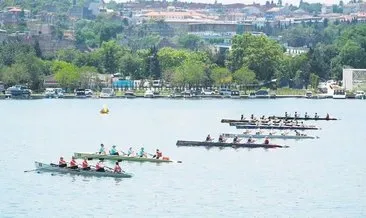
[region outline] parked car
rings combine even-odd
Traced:
[[[86,98],[87,97],[86,92],[86,90],[84,89],[76,89],[75,92],[75,96],[78,98]]]
[[[7,97],[22,97],[29,98],[31,96],[32,92],[32,91],[25,86],[21,85],[16,85],[11,87],[10,86],[7,90],[6,88],[5,95]]]
[[[225,96],[231,96],[231,90],[227,88],[222,88],[221,90],[220,88],[219,94]]]
[[[55,90],[52,88],[46,88],[44,94],[45,97],[48,98],[54,98],[55,96]]]
[[[93,91],[90,89],[85,89],[85,95],[89,97],[91,97],[93,95]]]
[[[214,95],[215,94],[214,91],[210,90],[206,90],[202,88],[201,94],[204,95]]]
[[[237,90],[232,90],[231,93],[231,98],[240,98],[240,92]]]
[[[64,96],[65,91],[61,88],[56,88],[54,89],[56,97],[57,98],[63,98]]]
[[[111,88],[102,88],[101,92],[99,97],[102,98],[110,98],[115,96],[115,93],[113,89]]]
[[[146,90],[145,94],[144,95],[145,98],[153,98],[154,96],[154,94],[152,90]]]

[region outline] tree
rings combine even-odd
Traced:
[[[215,84],[221,86],[226,84],[230,84],[232,80],[232,76],[230,72],[227,68],[223,67],[216,67],[212,69],[211,79],[212,78]]]
[[[52,67],[52,69],[55,74],[55,78],[57,82],[62,86],[60,87],[69,88],[75,88],[79,86],[80,76],[78,72],[78,68],[74,65],[66,62],[60,61],[55,61]]]
[[[313,73],[311,73],[310,76],[309,81],[310,79],[310,84],[313,89],[317,89],[317,88],[319,84],[320,79],[319,76]]]
[[[35,54],[38,58],[42,58],[42,51],[40,47],[40,45],[38,40],[39,39],[35,40],[34,48],[35,52]]]
[[[255,83],[256,79],[255,77],[256,77],[255,73],[251,70],[246,67],[242,67],[234,72],[233,77],[234,80],[236,84],[243,85],[244,85],[245,89],[245,93],[247,89],[247,85]]]
[[[111,41],[107,42],[103,42],[100,51],[99,49],[100,52],[102,64],[105,73],[113,74],[117,73],[118,65],[118,61],[120,53],[119,47],[115,41]]]
[[[146,62],[146,72],[148,76],[149,77],[155,79],[161,79],[161,71],[160,64],[158,58],[158,51],[156,47],[154,47],[150,49],[149,54],[145,60]]]
[[[202,42],[200,37],[196,35],[190,34],[186,34],[188,35],[183,35],[179,37],[178,41],[180,45],[184,48],[192,50],[197,51],[201,45]]]
[[[204,82],[205,78],[205,68],[203,63],[198,61],[188,59],[188,60],[184,61],[182,65],[176,68],[173,77],[173,83],[176,85],[184,85],[182,86],[188,85],[190,86],[199,85]]]

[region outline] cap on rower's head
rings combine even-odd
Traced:
[[[116,147],[116,145],[111,146],[114,147]]]
[[[117,160],[116,165],[119,165],[119,162]]]
[[[104,145],[105,144],[101,144],[102,148]]]
[[[63,159],[62,155],[60,158],[61,159]]]
[[[156,149],[156,151],[159,151],[159,149]]]
[[[72,155],[72,159],[75,159],[74,155],[73,157]]]

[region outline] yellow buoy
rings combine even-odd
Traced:
[[[109,110],[107,106],[105,105],[103,105],[103,107],[100,112],[102,114],[108,114],[109,112]]]

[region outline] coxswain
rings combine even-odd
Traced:
[[[138,154],[139,157],[146,157],[146,155],[144,151],[144,147],[141,147],[141,148]]]
[[[247,141],[247,143],[250,143],[254,142],[254,141],[251,136],[250,136]]]
[[[152,157],[157,159],[162,158],[162,153],[163,152],[159,151],[159,149],[156,149],[156,154]]]
[[[59,165],[57,166],[62,167],[66,167],[67,165],[66,161],[62,158],[64,157],[60,157],[59,161]]]
[[[318,114],[316,113],[315,112],[314,118],[319,118]]]
[[[102,160],[101,160],[96,164],[96,168],[95,166],[97,172],[105,172],[104,165]]]
[[[330,118],[328,113],[327,112],[326,119],[329,120],[329,118]]]
[[[114,171],[114,173],[121,173],[122,171],[121,167],[120,166],[118,160],[115,164]]]
[[[134,154],[134,152],[132,148],[133,147],[130,147],[127,153],[127,156],[130,156]]]
[[[233,143],[238,143],[239,141],[238,136],[235,136],[233,140]]]
[[[224,142],[223,137],[223,135],[220,135],[218,141],[222,143]]]
[[[268,145],[269,143],[269,139],[270,138],[266,137],[264,143],[264,144]]]
[[[72,169],[77,169],[78,167],[77,163],[74,156],[72,156],[72,161],[71,159],[69,168]]]
[[[88,165],[87,158],[85,157],[82,163],[82,170],[90,170],[90,166]]]
[[[212,139],[209,133],[208,136],[206,138],[206,142],[208,142],[212,141]]]
[[[119,155],[119,154],[116,148],[116,145],[113,145],[111,150],[109,152],[110,155]]]
[[[99,145],[101,146],[98,153],[104,155],[106,154],[104,146],[104,144]]]
[[[241,116],[241,120],[245,119],[244,118],[243,113]]]

